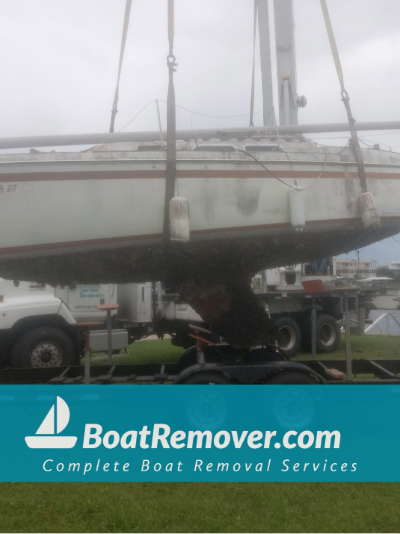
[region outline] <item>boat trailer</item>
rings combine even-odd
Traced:
[[[271,362],[263,364],[201,364],[192,366],[183,370],[177,363],[160,364],[156,363],[125,365],[103,365],[91,367],[91,373],[89,382],[85,379],[84,366],[72,366],[60,368],[8,369],[0,370],[0,384],[44,384],[63,385],[94,384],[98,385],[137,384],[187,384],[190,376],[196,377],[207,375],[207,377],[220,375],[222,379],[213,381],[210,377],[207,383],[224,384],[273,384],[274,380],[268,381],[279,373],[283,376],[287,372],[294,372],[308,375],[316,379],[307,383],[322,384],[400,384],[400,360],[376,360],[354,359],[353,364],[353,379],[348,381],[346,373],[346,360],[317,361],[313,360],[297,362]]]

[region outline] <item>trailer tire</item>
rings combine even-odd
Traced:
[[[278,344],[280,348],[288,357],[292,357],[300,350],[301,344],[301,331],[297,323],[292,318],[288,317],[280,317],[274,321],[274,323],[279,332],[278,337]]]
[[[325,388],[304,387],[302,386],[321,385],[324,383],[305,371],[297,370],[284,370],[272,376],[264,378],[261,383],[267,385],[276,385],[281,387],[268,389],[268,412],[262,417],[258,416],[260,425],[271,424],[270,419],[272,417],[279,428],[285,431],[290,430],[312,430],[318,427],[319,423],[327,424],[330,414],[329,397],[325,392]],[[265,395],[261,395],[259,403],[265,403]]]
[[[176,334],[171,336],[171,344],[174,346],[181,347],[187,350],[193,346],[194,342],[193,338],[192,337],[191,339],[189,335],[178,335]]]
[[[187,378],[183,380],[180,384],[187,385],[226,385],[230,383],[229,379],[225,377],[222,373],[209,371],[200,372],[202,371],[194,373]]]
[[[304,372],[292,371],[284,371],[269,377],[263,380],[263,384],[286,385],[314,385],[319,383],[315,378],[308,374]]]
[[[321,408],[321,400],[316,390],[312,390],[294,385],[299,383],[300,376],[296,382],[289,385],[286,388],[282,386],[278,391],[271,403],[272,413],[275,421],[282,430],[310,430],[316,428],[321,421],[321,417],[323,412]]]
[[[209,387],[209,384],[226,384],[225,380],[221,383],[219,373],[205,371],[196,375],[203,374],[205,379],[207,374],[207,380],[199,382],[182,382],[182,384],[195,384],[199,386],[195,388],[177,388],[175,396],[169,404],[170,408],[170,420],[172,425],[184,428],[192,428],[195,430],[211,430],[215,431],[226,428],[227,425],[234,425],[239,413],[241,413],[242,407],[238,401],[227,398],[224,388]]]
[[[62,331],[53,327],[41,327],[26,332],[20,337],[16,341],[12,349],[11,360],[12,367],[17,368],[40,368],[61,367],[71,365],[75,358],[75,350],[74,345],[70,337]]]
[[[258,364],[267,362],[286,361],[288,358],[286,353],[279,352],[275,347],[266,346],[268,347],[254,349],[248,352],[243,359],[242,362],[246,364]]]
[[[317,353],[332,353],[338,348],[341,337],[340,327],[334,317],[328,314],[318,314],[316,324],[317,339],[316,340],[316,347]],[[303,330],[302,343],[303,348],[311,353],[312,347],[311,319],[308,319],[304,324]]]
[[[197,346],[192,346],[181,354],[178,359],[177,362],[180,371],[197,364]],[[221,363],[228,362],[230,358],[229,354],[223,352],[212,346],[208,346],[205,350],[205,359],[207,363],[215,363],[219,364]]]

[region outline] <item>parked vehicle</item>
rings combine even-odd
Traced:
[[[199,324],[203,322],[196,312],[185,303],[178,302],[176,295],[166,293],[161,283],[151,283],[118,285],[78,285],[74,287],[56,288],[35,283],[22,282],[16,286],[13,282],[0,279],[0,363],[2,367],[59,367],[78,363],[83,353],[84,343],[82,326],[89,321],[95,321],[101,324],[91,330],[90,343],[93,352],[107,351],[106,312],[97,310],[97,306],[103,304],[119,304],[118,313],[114,312],[112,319],[112,351],[118,352],[134,341],[155,333],[161,337],[166,334],[171,334],[173,342],[179,345],[188,331],[189,323]]]

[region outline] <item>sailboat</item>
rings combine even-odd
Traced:
[[[28,436],[24,438],[29,448],[40,449],[52,449],[56,448],[61,449],[69,449],[74,447],[77,441],[77,437],[73,436],[62,436],[58,435],[65,429],[69,422],[70,418],[70,411],[68,405],[61,397],[57,396],[56,402],[51,408],[38,429],[35,436]]]
[[[298,107],[306,105],[306,98],[297,96],[293,11],[292,0],[278,0],[275,5],[281,127],[272,127],[272,76],[269,44],[268,1],[259,0],[259,8],[265,127],[233,130],[176,132],[175,120],[173,30],[170,35],[167,150],[160,132],[132,133],[128,142],[124,134],[67,136],[58,138],[0,140],[0,148],[59,146],[81,142],[102,144],[84,152],[42,153],[35,149],[29,154],[0,154],[0,274],[3,278],[66,285],[73,283],[123,283],[163,280],[176,290],[222,337],[237,348],[265,344],[268,327],[265,312],[248,287],[252,276],[263,269],[312,261],[356,249],[400,232],[400,154],[374,149],[357,149],[353,131],[351,147],[321,147],[297,133],[308,129],[297,125]],[[350,127],[354,130],[354,121],[351,116]]]

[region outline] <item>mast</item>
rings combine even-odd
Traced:
[[[274,18],[276,42],[277,71],[280,124],[285,126],[298,124],[298,108],[307,105],[306,97],[299,97],[297,93],[297,83],[296,68],[294,22],[293,0],[274,0]],[[271,60],[271,46],[270,33],[268,0],[259,0],[259,16],[260,50],[263,94],[264,126],[272,125],[273,107],[273,80]]]
[[[298,124],[298,106],[297,83],[296,67],[295,48],[293,0],[274,0],[275,27],[276,45],[278,86],[280,125],[294,125]]]
[[[268,0],[259,0],[258,5],[259,28],[260,46],[260,53],[262,80],[263,104],[263,119],[264,127],[273,124],[274,109],[273,106],[273,89],[271,55],[271,46],[269,26],[269,13]]]

